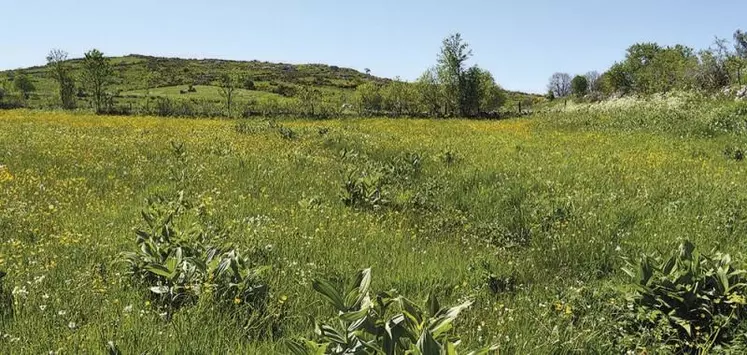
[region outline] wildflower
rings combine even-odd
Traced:
[[[13,176],[5,165],[0,165],[0,183],[13,180],[14,178]]]
[[[71,321],[68,323],[68,327],[70,330],[74,330],[77,329],[78,325],[75,322]]]
[[[234,304],[238,304],[237,305],[241,303],[242,302],[240,298],[236,298],[233,300]]]
[[[40,305],[39,307],[41,311],[45,311],[47,307],[47,305]]]
[[[65,310],[61,310],[57,312],[58,316],[65,316],[67,313],[67,311]]]
[[[123,312],[125,313],[129,313],[133,310],[133,306],[131,305],[127,305],[129,306],[124,307]]]

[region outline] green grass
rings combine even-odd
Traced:
[[[235,121],[186,120],[145,117],[109,117],[17,110],[0,112],[0,162],[9,174],[0,175],[0,267],[7,272],[9,289],[17,288],[13,319],[0,320],[0,353],[102,352],[111,340],[125,353],[286,353],[281,339],[312,334],[308,315],[325,318],[332,312],[311,289],[310,280],[319,277],[343,280],[359,268],[373,267],[375,290],[395,289],[417,301],[436,291],[447,305],[469,297],[477,302],[455,325],[467,346],[497,342],[504,353],[617,352],[611,305],[625,303],[617,289],[627,287],[622,258],[644,251],[667,250],[686,237],[708,251],[712,246],[737,255],[744,250],[747,215],[746,163],[724,157],[725,147],[744,146],[742,137],[733,133],[681,134],[700,131],[700,117],[683,115],[681,131],[663,130],[650,126],[610,125],[603,114],[584,112],[539,115],[532,119],[499,121],[362,119],[280,122],[298,137],[284,140],[278,128],[262,121],[244,121],[244,133],[237,132]],[[266,278],[272,289],[271,303],[286,297],[282,327],[269,338],[254,339],[205,304],[183,310],[167,323],[146,302],[145,293],[120,276],[123,270],[112,263],[120,252],[132,250],[145,199],[154,194],[173,195],[179,190],[207,212],[209,222],[229,229],[229,240],[273,267]],[[372,172],[386,165],[397,167],[381,188],[388,203],[377,209],[350,208],[339,197],[347,170]],[[184,142],[188,154],[185,165],[176,163],[171,142]],[[486,282],[487,273],[506,282],[493,292]],[[186,181],[173,181],[173,167],[186,172]],[[662,122],[670,122],[667,111],[657,111]],[[420,156],[420,167],[411,164],[413,154]]]

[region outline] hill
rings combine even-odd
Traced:
[[[241,61],[210,59],[190,59],[157,57],[133,54],[127,56],[110,58],[114,69],[114,82],[110,89],[120,98],[136,98],[140,96],[149,96],[175,98],[197,98],[213,100],[220,99],[216,85],[220,74],[236,71],[240,72],[246,79],[239,91],[239,96],[253,97],[274,96],[280,99],[294,96],[295,91],[299,86],[309,85],[321,90],[325,95],[350,93],[359,85],[366,82],[384,82],[388,80],[359,72],[353,69],[321,64],[293,64],[252,61]],[[38,66],[12,71],[0,71],[0,81],[12,80],[14,72],[24,72],[30,76],[37,89],[31,99],[31,106],[43,105],[47,102],[55,99],[56,85],[47,66]],[[79,77],[82,69],[82,59],[72,59],[68,61],[75,77]],[[189,85],[195,86],[198,92],[185,95],[179,92],[187,89]]]
[[[373,76],[353,69],[321,64],[294,64],[231,60],[166,58],[133,54],[125,57],[109,57],[114,70],[113,84],[108,89],[113,95],[113,111],[119,113],[134,113],[192,117],[221,115],[223,100],[218,82],[223,73],[240,73],[242,78],[235,95],[241,115],[253,114],[282,113],[294,114],[303,113],[299,108],[300,93],[305,86],[318,90],[319,109],[329,116],[341,113],[340,108],[349,106],[356,88],[365,83],[388,83],[390,79]],[[57,107],[57,85],[48,66],[37,66],[18,70],[0,72],[0,84],[9,85],[17,73],[22,72],[29,76],[36,89],[25,103],[26,107]],[[524,108],[528,108],[541,97],[537,95],[507,91],[507,106],[513,111],[521,101]],[[78,107],[90,107],[86,91],[77,79]],[[68,63],[75,78],[80,78],[82,71],[82,59],[70,59]]]

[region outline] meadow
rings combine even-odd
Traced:
[[[465,349],[496,343],[499,353],[618,353],[627,348],[642,354],[655,346],[634,335],[627,340],[618,317],[629,308],[632,282],[620,268],[643,252],[668,253],[686,238],[704,252],[716,248],[738,260],[747,243],[742,237],[747,229],[747,191],[743,184],[747,170],[739,152],[746,148],[742,134],[746,110],[730,105],[707,106],[677,101],[677,105],[656,103],[640,108],[583,108],[500,121],[392,119],[289,120],[198,120],[108,116],[29,110],[0,110],[0,270],[8,274],[0,280],[7,301],[0,315],[0,353],[288,353],[287,339],[313,336],[313,320],[328,320],[335,312],[311,286],[316,278],[348,283],[358,269],[372,268],[372,291],[394,290],[421,304],[433,292],[447,305],[473,299],[474,303],[453,323]],[[122,252],[138,251],[136,230],[147,228],[143,213],[156,195],[167,201],[187,201],[179,224],[241,249],[253,263],[269,267],[260,274],[269,289],[259,316],[247,322],[201,298],[194,305],[167,312],[126,274],[127,266],[117,262]]]

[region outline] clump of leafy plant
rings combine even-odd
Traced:
[[[455,164],[460,160],[461,160],[461,156],[459,156],[459,154],[452,150],[448,149],[446,149],[439,153],[437,157],[444,164],[448,166],[451,166]]]
[[[382,188],[384,175],[380,172],[375,170],[371,171],[362,171],[355,169],[350,169],[344,176],[341,194],[341,199],[346,206],[353,207],[376,209],[386,202]]]
[[[298,138],[298,134],[292,129],[281,125],[277,128],[279,134],[283,139],[290,140],[294,140]]]
[[[436,297],[432,293],[425,307],[421,307],[401,295],[396,297],[394,291],[380,292],[372,297],[370,293],[371,277],[371,269],[360,270],[351,286],[341,290],[328,281],[315,280],[312,287],[325,298],[336,310],[335,325],[315,324],[316,340],[304,339],[292,340],[287,343],[289,350],[296,355],[329,354],[457,354],[456,348],[459,343],[459,337],[452,334],[453,322],[461,312],[473,303],[468,301],[451,308],[442,307]],[[468,354],[485,354],[494,348],[489,347],[480,350],[468,352]]]
[[[740,148],[736,147],[729,146],[724,149],[723,153],[726,159],[734,160],[736,161],[740,161],[744,160],[745,154],[744,150]]]
[[[638,344],[644,342],[663,345],[667,351],[678,353],[698,353],[707,352],[715,348],[727,346],[736,335],[737,326],[744,320],[747,313],[747,270],[732,260],[729,255],[715,252],[710,255],[700,253],[691,242],[685,242],[680,245],[679,250],[666,259],[646,254],[635,262],[628,262],[628,267],[623,270],[634,279],[635,291],[632,296],[632,310],[625,328]]]
[[[255,134],[263,132],[268,129],[259,125],[243,121],[239,121],[234,127],[235,131],[240,134]]]
[[[142,212],[147,228],[137,231],[137,251],[122,253],[118,260],[128,265],[128,274],[136,285],[147,288],[149,297],[170,315],[174,311],[185,306],[196,304],[202,295],[209,295],[214,303],[224,307],[235,307],[246,305],[252,308],[261,308],[268,294],[268,285],[262,281],[261,276],[266,267],[256,266],[232,246],[215,247],[209,243],[217,238],[209,238],[205,229],[196,224],[181,228],[177,226],[176,219],[183,216],[191,209],[191,205],[180,192],[178,199],[170,200],[159,197],[150,199],[148,209]]]

